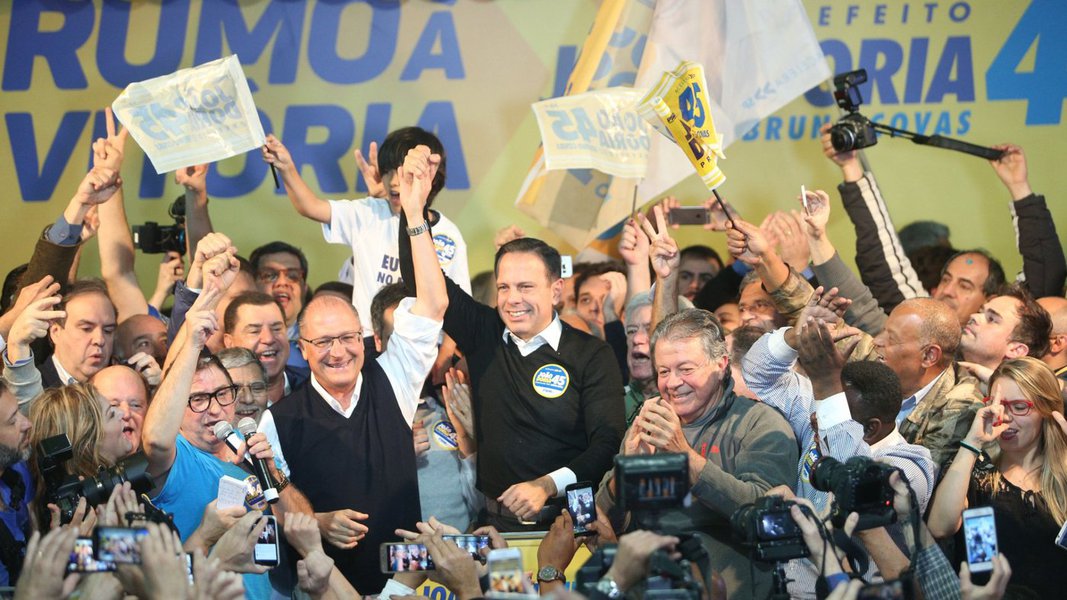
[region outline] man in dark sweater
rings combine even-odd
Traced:
[[[478,457],[478,488],[486,497],[488,522],[503,531],[547,528],[563,506],[565,486],[580,481],[596,481],[610,468],[624,429],[623,381],[611,349],[602,341],[562,323],[552,307],[561,300],[560,253],[538,239],[520,238],[503,245],[496,254],[497,310],[480,304],[447,278],[449,304],[443,327],[465,356],[470,370]],[[401,239],[402,269],[409,269],[405,240]],[[412,281],[405,271],[404,281]]]
[[[312,370],[310,381],[264,412],[260,427],[272,444],[280,470],[290,473],[292,482],[305,492],[315,511],[327,552],[341,572],[362,595],[379,593],[387,578],[379,571],[379,544],[393,539],[396,528],[412,529],[421,517],[411,425],[419,402],[418,392],[434,361],[447,295],[428,226],[421,218],[439,158],[422,145],[410,150],[401,173],[401,205],[411,224],[403,234],[410,238],[419,295],[402,300],[393,315],[393,330],[387,348],[374,360],[364,361],[364,334],[358,314],[349,301],[328,295],[313,298],[299,318],[300,348]]]

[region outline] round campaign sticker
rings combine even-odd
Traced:
[[[821,458],[821,454],[817,448],[813,444],[805,455],[801,469],[801,479],[805,482],[810,483],[810,476],[813,465]]]
[[[268,505],[264,497],[259,479],[254,475],[250,475],[245,479],[246,489],[246,496],[245,501],[246,507],[252,510],[263,510]]]
[[[532,383],[535,391],[543,397],[550,398],[556,398],[564,394],[569,384],[569,375],[563,367],[557,364],[549,364],[541,367],[535,372]]]
[[[443,449],[453,451],[458,449],[457,433],[453,425],[446,421],[439,421],[433,427],[433,438],[436,444]]]
[[[436,252],[439,262],[442,266],[446,266],[450,264],[455,256],[457,250],[455,241],[450,237],[444,234],[438,234],[433,236],[433,240]]]

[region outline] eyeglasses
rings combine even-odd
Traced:
[[[215,400],[221,408],[234,403],[238,390],[238,386],[230,385],[218,389],[212,392],[206,392],[191,394],[188,399],[188,405],[191,410],[196,413],[203,413],[209,409],[211,401]]]
[[[280,276],[284,275],[288,281],[295,283],[302,283],[304,279],[303,271],[296,269],[277,270],[273,269],[261,269],[257,275],[258,280],[263,283],[273,283],[277,281]]]
[[[1034,409],[1035,405],[1033,401],[1022,399],[1008,400],[1007,399],[999,401],[1013,416],[1026,416]],[[991,404],[993,399],[987,396],[983,401],[987,404]]]
[[[304,338],[299,338],[304,342],[321,351],[328,350],[332,348],[334,342],[339,341],[345,347],[350,349],[363,343],[363,333],[361,329],[356,331],[347,333],[337,336],[326,336],[312,340]]]
[[[261,398],[266,395],[268,386],[264,383],[260,382],[254,382],[249,384],[236,384],[235,386],[237,395],[241,395],[242,393],[246,392],[255,398]]]

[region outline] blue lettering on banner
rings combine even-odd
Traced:
[[[1060,0],[1033,0],[993,60],[986,72],[987,97],[991,100],[1023,100],[1027,102],[1026,125],[1056,125],[1061,122],[1063,102],[1067,95],[1067,36],[1063,35],[1067,27],[1067,5]],[[1020,70],[1020,64],[1034,45],[1035,49],[1033,68],[1027,72]]]
[[[456,242],[450,237],[444,234],[438,234],[433,236],[433,241],[438,260],[442,267],[446,267],[452,263],[456,253]]]
[[[569,374],[561,365],[555,364],[549,364],[541,367],[535,372],[532,382],[534,390],[543,397],[548,398],[557,398],[563,395],[566,391],[569,385]]]

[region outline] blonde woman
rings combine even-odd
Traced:
[[[966,557],[961,533],[962,513],[967,508],[990,506],[994,509],[999,550],[1012,564],[1011,587],[1027,587],[1042,598],[1061,597],[1067,586],[1067,552],[1054,546],[1054,539],[1067,517],[1067,432],[1062,425],[1064,405],[1056,377],[1044,363],[1034,358],[1025,357],[1004,361],[992,374],[990,392],[985,406],[979,410],[953,461],[936,490],[928,522],[931,531],[938,539],[956,535],[957,561]],[[990,462],[984,451],[995,442],[999,450],[998,457]]]
[[[33,403],[30,411],[31,431],[31,447],[36,457],[41,455],[41,440],[65,433],[71,443],[72,457],[60,465],[65,474],[89,478],[97,475],[101,466],[110,468],[133,451],[131,440],[122,434],[124,429],[130,426],[130,414],[113,405],[95,390],[91,384],[83,383],[45,390]],[[30,465],[35,481],[35,513],[40,524],[51,523],[60,511],[47,501],[47,485],[35,459]]]

